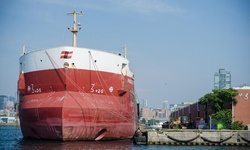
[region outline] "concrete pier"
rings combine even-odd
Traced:
[[[187,129],[189,130],[161,130],[157,131],[153,130],[141,130],[136,132],[139,133],[135,135],[134,140],[135,144],[146,144],[177,145],[206,145],[211,146],[211,145],[232,146],[250,146],[250,131],[242,130],[244,131],[224,130],[191,130]]]

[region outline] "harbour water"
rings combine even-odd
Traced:
[[[250,147],[230,146],[178,146],[156,145],[134,145],[132,141],[131,140],[119,141],[69,141],[65,142],[59,141],[35,140],[31,140],[23,139],[23,137],[21,131],[19,127],[18,128],[13,126],[0,126],[0,149],[3,150],[9,150],[13,149],[18,150],[34,150],[32,149],[41,150],[52,150],[76,150],[86,149],[90,150],[95,149],[93,150],[100,149],[100,150],[104,149],[108,150],[109,149],[113,150],[111,149],[142,150],[152,150],[156,149],[163,150],[167,149],[170,150],[245,150],[250,149]]]

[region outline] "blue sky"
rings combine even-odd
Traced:
[[[0,0],[0,49],[1,53],[0,58],[1,67],[0,80],[0,94],[11,95],[15,95],[17,83],[19,66],[19,58],[21,54],[23,45],[26,45],[28,51],[44,48],[48,48],[66,45],[71,45],[71,41],[72,36],[67,28],[72,26],[72,16],[67,16],[67,12],[71,12],[75,8],[79,11],[83,11],[84,15],[77,18],[77,21],[82,23],[82,29],[78,34],[78,46],[103,50],[113,52],[122,52],[125,43],[127,46],[127,54],[130,61],[130,68],[135,74],[135,86],[138,99],[147,99],[149,106],[155,108],[161,107],[161,102],[168,99],[170,103],[180,103],[186,101],[196,102],[201,97],[213,89],[213,75],[221,68],[231,71],[232,79],[232,86],[237,86],[250,83],[250,1],[246,0],[69,0]]]

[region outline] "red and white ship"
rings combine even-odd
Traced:
[[[70,30],[73,34],[73,46],[67,46],[38,50],[26,53],[23,49],[23,54],[20,58],[20,73],[18,82],[19,100],[19,114],[21,130],[24,138],[46,139],[65,140],[99,140],[122,139],[132,138],[137,127],[137,104],[135,99],[134,84],[134,76],[129,67],[129,62],[126,58],[126,47],[124,50],[124,56],[114,54],[92,49],[76,47],[76,34],[79,29],[76,24],[76,15],[82,13],[74,11],[68,14],[73,14],[74,18],[74,25]]]

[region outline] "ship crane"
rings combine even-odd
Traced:
[[[70,13],[67,13],[67,15],[73,15],[73,27],[72,28],[68,28],[73,34],[73,39],[72,46],[75,47],[76,47],[77,44],[76,39],[77,41],[76,37],[77,38],[76,34],[77,36],[77,32],[82,28],[80,28],[81,24],[79,22],[77,25],[76,20],[76,16],[79,15],[83,15],[82,11],[78,12],[77,13],[74,9],[74,11]]]

